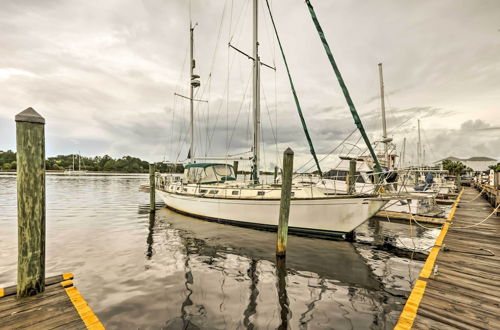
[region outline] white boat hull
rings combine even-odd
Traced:
[[[337,197],[330,198],[306,199],[292,199],[289,218],[289,228],[291,232],[298,232],[325,235],[349,233],[379,211],[387,202],[364,197],[349,198]],[[168,207],[181,213],[214,221],[225,222],[254,227],[269,228],[276,227],[278,223],[280,199],[250,199],[216,198],[188,195],[169,192],[162,190],[156,190]]]

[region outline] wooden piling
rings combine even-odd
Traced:
[[[237,179],[238,173],[238,168],[239,162],[235,160],[234,162],[233,160],[233,167],[235,175],[235,179]]]
[[[349,173],[347,178],[348,188],[348,194],[351,195],[355,193],[355,184],[356,180],[355,176],[356,170],[356,161],[355,159],[351,159],[349,162]]]
[[[290,207],[293,165],[294,152],[289,148],[287,148],[284,153],[283,158],[283,169],[282,180],[281,195],[278,227],[276,251],[276,256],[286,256],[286,250],[288,231],[288,224]]]
[[[154,212],[155,210],[155,164],[153,163],[154,164],[149,164],[149,172],[150,190],[150,212]]]
[[[274,169],[274,174],[273,181],[276,185],[277,182],[278,172],[279,169],[278,166],[275,166]]]
[[[17,284],[17,297],[25,297],[35,295],[45,290],[45,233],[46,229],[45,218],[45,146],[44,131],[45,119],[32,108],[28,108],[15,116],[16,126],[17,160],[17,187],[18,221],[18,261]]]

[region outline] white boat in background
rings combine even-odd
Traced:
[[[72,168],[64,171],[64,174],[67,175],[73,175],[71,176],[78,175],[86,175],[87,173],[87,171],[81,169],[81,156],[82,155],[78,154],[78,170],[75,170],[75,156],[73,153],[72,158]]]
[[[399,182],[397,184],[389,183],[385,183],[382,187],[389,193],[393,194],[397,193],[402,195],[400,199],[394,199],[388,202],[384,209],[386,211],[406,213],[411,213],[415,215],[438,217],[445,215],[445,211],[436,203],[435,199],[440,190],[439,184],[430,185],[425,191],[418,191],[408,182],[403,183]],[[312,184],[326,194],[347,194],[348,189],[348,185],[346,181],[349,171],[349,158],[341,158],[341,160],[334,170],[329,171],[330,175]],[[373,182],[373,169],[363,159],[357,159],[357,163],[355,177],[355,189],[357,193],[373,194],[377,186]],[[399,172],[404,174],[404,171]]]

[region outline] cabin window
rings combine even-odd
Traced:
[[[177,187],[177,191],[179,191],[181,187]]]
[[[232,193],[233,197],[235,195],[239,195],[239,191],[235,190],[233,190]]]
[[[203,194],[206,193],[207,193],[208,190],[206,189],[201,189],[199,192]]]
[[[295,193],[296,192],[291,192],[291,197],[294,197]]]
[[[365,183],[365,181],[363,177],[360,172],[357,172],[355,173],[356,177],[356,182],[359,183]]]
[[[259,196],[264,196],[265,195],[265,191],[258,191],[257,194]]]
[[[187,188],[183,188],[183,192],[187,192]]]
[[[210,189],[209,194],[217,194],[218,192],[218,190],[211,190]]]

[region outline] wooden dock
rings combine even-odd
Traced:
[[[493,209],[484,198],[478,197],[478,191],[466,186],[459,197],[461,207],[452,209],[454,216],[444,225],[438,238],[425,263],[402,312],[395,329],[500,329],[500,217],[493,214],[488,220],[481,222],[493,212]]]
[[[34,296],[18,299],[16,296],[16,286],[4,288],[0,288],[0,329],[34,328],[39,329],[104,329],[102,324],[81,296],[78,290],[72,284],[73,275],[67,272],[66,274],[45,278],[45,292]]]
[[[447,220],[446,218],[428,217],[426,216],[414,215],[410,213],[399,212],[395,212],[382,210],[376,213],[375,217],[392,220],[401,220],[416,221],[420,223],[434,224],[439,225],[443,225]]]

